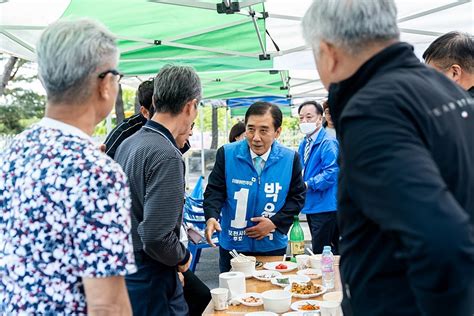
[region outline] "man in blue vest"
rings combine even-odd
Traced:
[[[293,217],[299,213],[304,204],[305,186],[301,175],[302,171],[298,154],[282,145],[276,140],[281,133],[282,111],[275,105],[264,102],[258,102],[250,106],[245,115],[246,139],[225,145],[218,150],[214,167],[210,175],[204,195],[204,209],[207,222],[206,237],[209,243],[214,246],[211,239],[213,233],[219,230],[220,255],[219,266],[222,273],[230,270],[230,250],[234,249],[246,255],[285,255],[288,241],[287,234],[293,221]]]
[[[313,101],[309,101],[301,104],[298,109],[301,132],[306,135],[300,144],[298,151],[303,165],[304,170],[303,177],[307,188],[305,205],[301,213],[306,214],[312,237],[312,247],[314,253],[321,253],[325,245],[331,245],[334,254],[338,252],[338,244],[339,234],[337,226],[337,201],[336,197],[337,193],[337,180],[339,169],[337,162],[338,152],[338,141],[332,136],[330,136],[322,126],[323,108],[319,103]]]

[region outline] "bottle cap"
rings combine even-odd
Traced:
[[[325,246],[324,245],[323,252],[326,251],[331,251],[331,246]]]

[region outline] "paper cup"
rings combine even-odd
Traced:
[[[340,302],[332,301],[322,301],[320,305],[320,312],[321,316],[342,316],[342,310],[340,304]]]
[[[215,288],[210,291],[212,299],[214,306],[214,310],[218,311],[222,310],[226,310],[228,307],[228,289],[224,288]]]
[[[297,265],[298,266],[298,270],[303,270],[309,268],[310,264],[309,260],[310,256],[308,255],[304,255],[304,254],[302,255],[297,255],[295,256]]]

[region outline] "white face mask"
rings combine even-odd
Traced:
[[[309,135],[315,132],[317,128],[317,127],[316,123],[312,122],[314,123],[301,123],[299,124],[300,130],[303,134],[308,135]]]

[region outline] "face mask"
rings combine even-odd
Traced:
[[[315,132],[317,128],[317,125],[314,123],[301,123],[299,124],[300,130],[301,132],[306,135],[309,135]]]

